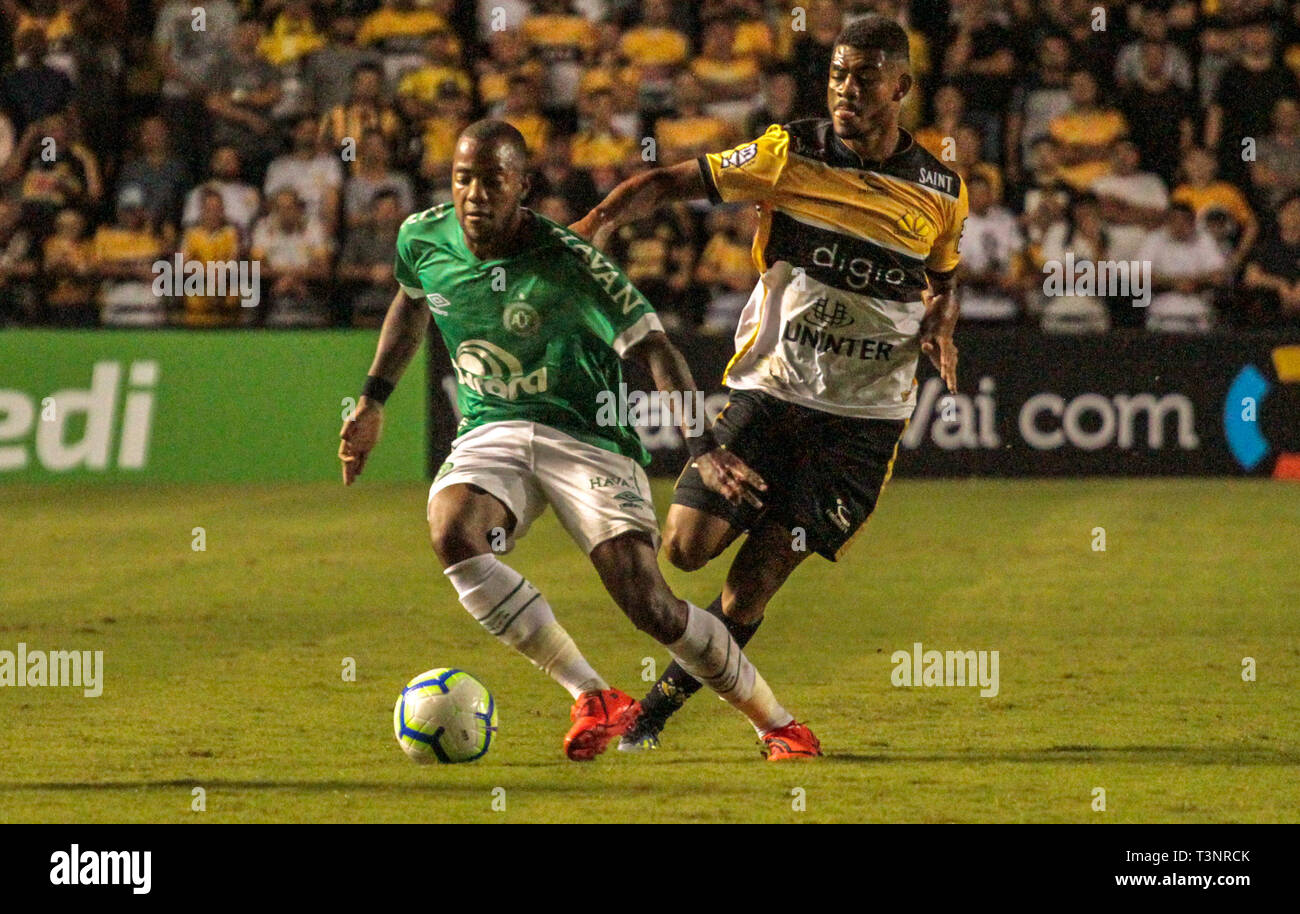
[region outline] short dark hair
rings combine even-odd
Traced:
[[[518,154],[522,162],[527,162],[528,158],[527,146],[523,136],[518,129],[505,121],[492,119],[482,119],[469,125],[460,135],[460,139],[471,139],[481,143],[502,143],[514,149]]]
[[[843,28],[835,40],[835,45],[845,45],[861,51],[881,50],[887,60],[894,60],[910,64],[910,53],[908,36],[904,28],[895,20],[875,14],[869,14],[853,21]]]

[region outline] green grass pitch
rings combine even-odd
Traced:
[[[1269,481],[894,481],[867,530],[838,566],[812,558],[778,597],[750,652],[785,704],[820,735],[828,757],[812,763],[767,764],[742,716],[704,693],[671,723],[659,752],[632,756],[611,751],[590,765],[562,758],[569,698],[531,665],[484,634],[458,605],[426,542],[423,485],[357,486],[9,486],[0,491],[0,648],[103,650],[104,694],[92,700],[69,688],[0,687],[0,822],[117,822],[540,822],[544,821],[1197,822],[1300,821],[1300,539],[1300,487]],[[641,695],[646,658],[663,667],[665,652],[623,619],[600,588],[593,571],[548,512],[509,559],[544,592],[582,649],[612,683]],[[490,754],[473,765],[420,767],[405,760],[391,734],[391,705],[410,676],[437,665],[467,668],[494,690],[501,728]],[[983,699],[974,688],[895,688],[890,654],[919,640],[928,650],[999,650],[1000,693]],[[679,595],[703,604],[715,594],[727,566],[722,559],[698,574],[667,573]],[[1256,660],[1257,681],[1242,681],[1246,657]],[[204,527],[206,551],[192,550],[195,527]],[[356,682],[343,681],[345,657],[355,661]],[[1106,551],[1092,549],[1097,526],[1105,529]],[[671,491],[655,486],[661,517]],[[1105,790],[1105,811],[1094,810],[1096,787]]]

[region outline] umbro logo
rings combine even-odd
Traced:
[[[439,293],[429,293],[426,297],[430,305],[431,310],[436,314],[440,316],[447,316],[446,308],[450,306],[450,301]]]

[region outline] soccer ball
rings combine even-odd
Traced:
[[[497,728],[498,718],[493,696],[477,679],[462,670],[439,668],[422,673],[411,680],[399,696],[394,711],[394,731],[399,744],[408,757],[419,763],[453,763],[475,761],[487,753]]]

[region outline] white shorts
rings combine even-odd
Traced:
[[[507,552],[549,504],[570,536],[588,555],[598,544],[631,530],[648,534],[657,550],[660,538],[648,480],[642,467],[631,458],[591,445],[546,425],[523,421],[505,421],[486,424],[470,431],[455,440],[430,490],[429,503],[440,490],[456,484],[476,485],[502,502],[517,521],[506,545]]]

